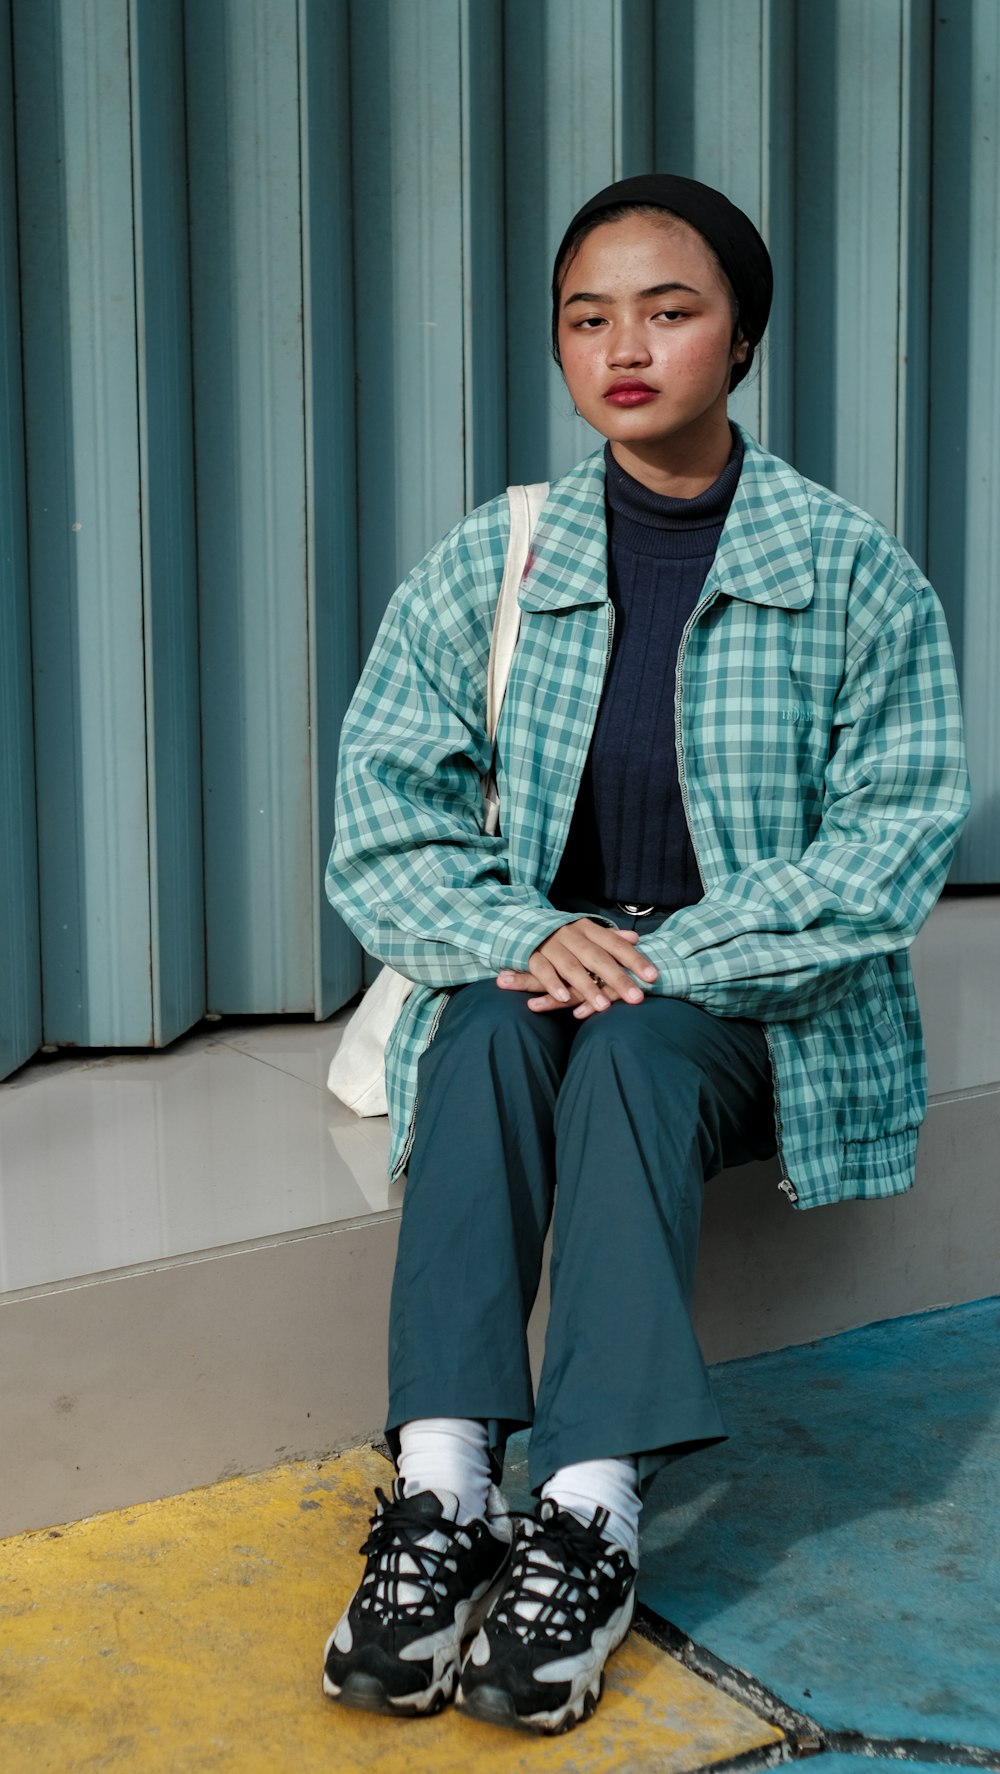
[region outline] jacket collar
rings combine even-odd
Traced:
[[[744,466],[710,574],[723,594],[749,602],[791,609],[804,609],[813,598],[814,578],[808,489],[805,480],[789,465],[767,451],[740,426],[744,447]],[[517,600],[524,610],[546,612],[608,601],[604,458],[603,447],[553,483],[535,531],[528,567]]]
[[[535,529],[528,561],[517,600],[522,608],[531,611],[551,611],[608,601],[604,458],[602,448],[552,484]]]

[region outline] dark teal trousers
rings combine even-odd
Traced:
[[[651,996],[576,1020],[569,1011],[531,1012],[526,993],[503,991],[491,980],[456,988],[419,1063],[416,1128],[408,1169],[390,1311],[388,1444],[396,1455],[400,1423],[429,1415],[486,1419],[497,1477],[508,1433],[532,1423],[528,1472],[534,1492],[561,1465],[592,1458],[637,1454],[643,1489],[663,1461],[723,1439],[726,1434],[689,1316],[704,1185],[718,1171],[774,1152],[773,1090],[766,1042],[759,1023],[715,1017],[685,1001]],[[551,1303],[537,1400],[533,1393],[525,1335],[552,1221]],[[641,918],[573,899],[564,910],[595,910],[642,934],[655,928],[664,914]]]

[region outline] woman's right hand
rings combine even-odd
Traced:
[[[636,931],[615,929],[587,918],[573,920],[554,932],[530,955],[528,973],[502,972],[497,979],[502,988],[533,991],[541,995],[529,1001],[529,1009],[543,1010],[573,1006],[579,1020],[595,1011],[607,1010],[614,1000],[635,1004],[641,1003],[645,995],[631,974],[653,981],[659,970],[637,948],[639,937]]]

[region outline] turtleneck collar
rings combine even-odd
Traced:
[[[688,499],[659,495],[628,474],[615,460],[609,443],[605,445],[606,495],[613,543],[640,554],[677,558],[713,554],[739,481],[743,462],[743,440],[734,428],[732,432],[733,445],[727,464],[715,482],[702,493]]]

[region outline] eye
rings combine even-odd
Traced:
[[[671,309],[667,310],[659,311],[655,318],[661,318],[671,321],[680,320],[688,317],[689,311],[681,309]]]
[[[604,317],[595,315],[596,316],[587,316],[573,323],[574,330],[594,330],[606,324]]]

